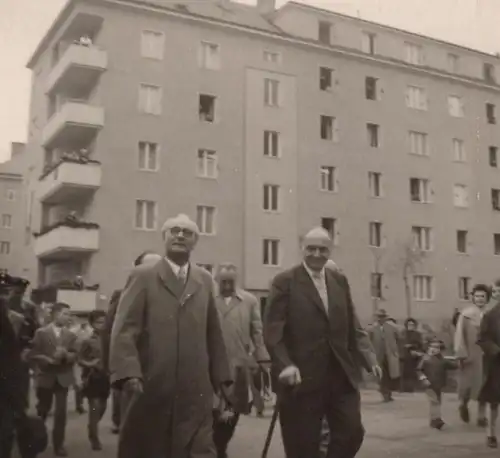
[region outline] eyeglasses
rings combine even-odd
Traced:
[[[194,235],[194,233],[192,230],[184,228],[178,227],[174,227],[170,229],[170,233],[175,236],[177,236],[181,234],[181,233],[185,236],[190,237]]]

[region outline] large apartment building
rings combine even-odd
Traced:
[[[99,283],[102,296],[123,285],[133,259],[144,249],[163,250],[159,229],[166,218],[181,212],[197,220],[202,233],[194,260],[210,269],[224,261],[236,262],[241,272],[243,286],[263,298],[274,275],[300,260],[300,237],[312,226],[321,224],[333,234],[335,259],[349,277],[353,295],[363,321],[369,319],[375,307],[385,307],[396,319],[405,316],[409,297],[412,315],[425,320],[447,319],[454,308],[465,302],[473,281],[489,282],[500,274],[500,138],[497,122],[500,88],[496,80],[500,65],[498,57],[291,1],[276,11],[273,0],[259,0],[255,7],[224,0],[187,1],[143,0],[70,0],[39,45],[28,65],[33,74],[28,150],[36,179],[29,180],[36,196],[31,211],[35,281],[45,285],[81,274],[87,283]]]

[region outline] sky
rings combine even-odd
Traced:
[[[497,23],[500,16],[500,0],[325,0],[296,0],[301,3],[308,4],[392,26],[488,52],[500,52],[500,28]],[[22,142],[26,141],[29,106],[31,73],[26,67],[28,59],[67,0],[0,0],[0,70],[2,76],[0,80],[0,162],[8,159],[11,142],[17,141]],[[237,0],[243,3],[253,3],[257,0]],[[277,6],[283,5],[286,0],[277,0]]]

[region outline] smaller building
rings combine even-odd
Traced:
[[[0,269],[7,270],[11,275],[18,276],[26,276],[25,267],[23,264],[23,247],[25,243],[29,243],[29,234],[25,234],[25,195],[23,183],[23,169],[25,145],[22,143],[11,143],[11,157],[9,161],[0,164]]]

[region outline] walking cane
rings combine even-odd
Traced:
[[[266,439],[262,453],[261,458],[267,458],[270,446],[276,425],[278,419],[279,413],[279,405],[278,401],[276,401],[273,412],[271,420]]]

